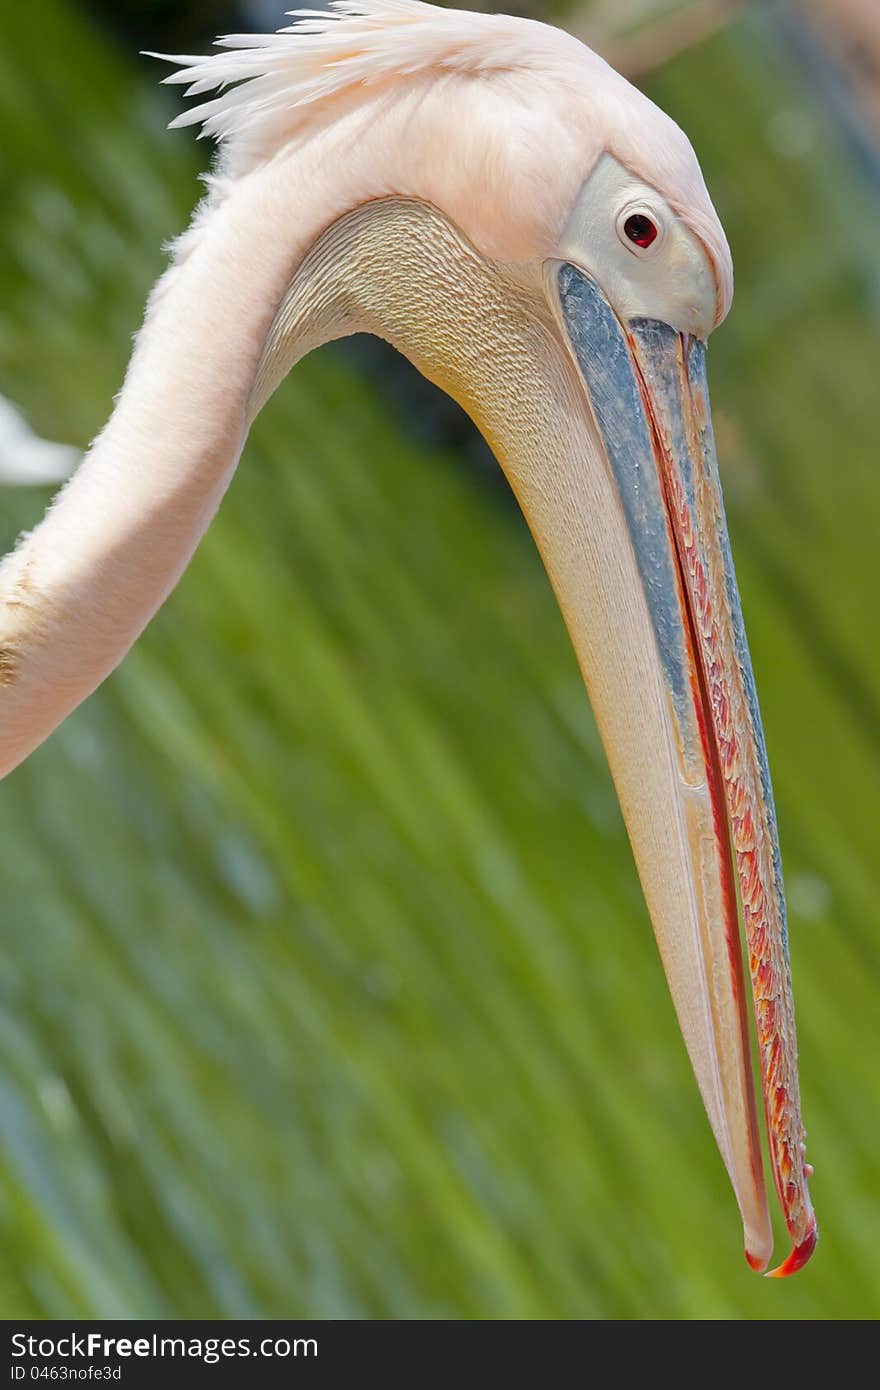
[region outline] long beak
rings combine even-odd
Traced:
[[[644,823],[621,798],[675,1008],[705,1106],[742,1214],[747,1260],[763,1271],[772,1251],[754,1096],[735,883],[739,884],[751,978],[771,1166],[793,1249],[775,1275],[793,1274],[811,1256],[818,1234],[808,1191],[800,1106],[794,1017],[778,837],[764,741],[720,492],[706,385],[704,344],[657,321],[621,322],[594,281],[568,263],[550,262],[546,271],[552,298],[581,375],[632,545],[652,631],[669,746],[665,773],[649,782],[653,816],[679,822],[681,852],[662,874]],[[616,776],[638,753],[608,749]]]

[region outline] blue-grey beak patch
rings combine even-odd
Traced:
[[[683,747],[699,753],[699,735],[694,716],[687,634],[682,622],[683,596],[675,556],[675,545],[658,470],[650,422],[627,336],[622,324],[595,281],[567,262],[558,269],[558,293],[563,320],[587,389],[592,410],[615,481],[617,493],[625,515],[651,617],[659,654],[681,730]]]

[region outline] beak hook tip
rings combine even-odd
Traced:
[[[782,1265],[767,1273],[764,1277],[773,1278],[787,1278],[799,1271],[810,1259],[816,1247],[818,1236],[817,1220],[813,1217],[802,1240],[792,1250]]]

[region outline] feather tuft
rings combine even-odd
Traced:
[[[287,13],[293,23],[271,34],[229,34],[215,41],[218,52],[206,57],[148,54],[177,68],[162,80],[167,85],[186,85],[189,98],[217,94],[174,118],[172,128],[201,125],[201,133],[222,145],[221,172],[236,177],[262,162],[303,131],[317,107],[350,89],[434,71],[487,74],[515,69],[534,68],[553,72],[555,56],[563,73],[586,51],[566,33],[526,20],[506,16],[444,9],[418,0],[330,0],[330,10],[298,9]]]

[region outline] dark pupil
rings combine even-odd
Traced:
[[[625,221],[624,230],[629,240],[643,248],[647,247],[653,242],[657,235],[656,228],[649,218],[641,214],[633,214]]]

